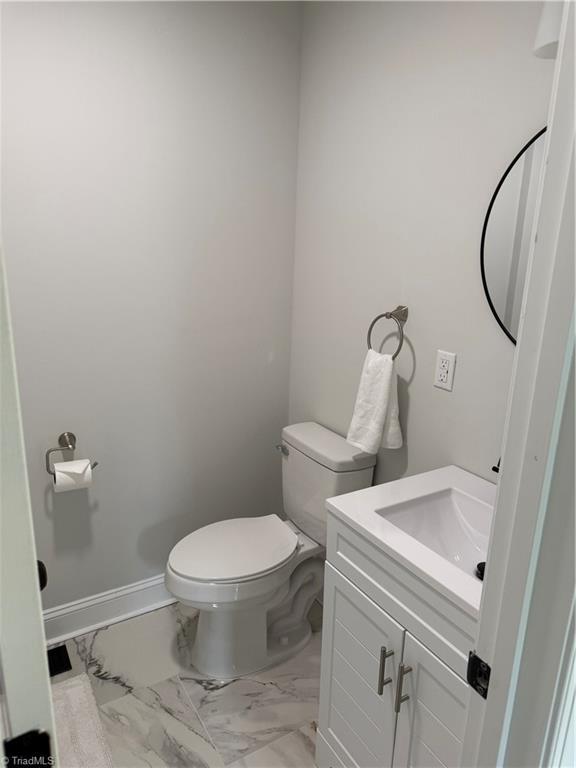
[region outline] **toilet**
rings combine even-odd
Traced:
[[[208,677],[225,680],[255,672],[278,663],[298,652],[309,641],[311,630],[307,616],[312,603],[322,591],[326,537],[325,499],[371,486],[376,457],[359,451],[348,444],[343,437],[314,422],[306,422],[285,427],[282,432],[282,443],[277,447],[281,453],[284,520],[275,514],[225,520],[205,526],[188,535],[175,545],[169,556],[165,577],[167,589],[178,601],[199,610],[197,632],[192,651],[192,661],[197,670]]]

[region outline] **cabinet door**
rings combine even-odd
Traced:
[[[403,661],[405,674],[398,673],[402,678],[399,693],[409,698],[396,706],[399,708],[393,764],[394,768],[434,768],[438,767],[455,768],[460,767],[461,750],[470,691],[468,684],[408,633],[405,634]]]
[[[394,698],[397,671],[401,658],[404,629],[327,563],[325,578],[324,611],[320,708],[320,732],[325,742],[343,765],[353,768],[389,768],[392,763],[395,723]],[[318,748],[317,759],[319,768],[334,768],[326,750]]]

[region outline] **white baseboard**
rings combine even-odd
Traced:
[[[43,612],[46,641],[49,646],[61,643],[71,638],[167,605],[177,601],[164,587],[164,573],[142,581],[95,595],[63,605],[48,609]]]

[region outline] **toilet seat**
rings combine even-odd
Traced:
[[[257,578],[278,570],[293,557],[298,547],[298,535],[275,514],[261,517],[230,519],[207,525],[190,534],[175,545],[170,554],[168,564],[172,572],[185,579],[203,583],[237,583]]]

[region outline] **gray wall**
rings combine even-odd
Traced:
[[[313,419],[342,433],[347,431],[364,354],[367,325],[374,316],[403,302],[410,309],[405,345],[398,359],[401,418],[407,445],[401,451],[380,451],[377,480],[381,481],[454,463],[493,480],[490,468],[498,457],[514,348],[494,321],[483,294],[479,269],[480,235],[486,208],[496,183],[518,149],[545,123],[553,63],[534,58],[532,48],[540,11],[539,3],[319,3],[306,6],[304,14],[290,409],[290,421]],[[437,348],[458,353],[453,393],[432,387]],[[379,340],[396,326],[382,321]],[[393,350],[395,340],[389,340],[384,350]]]
[[[37,544],[51,576],[44,602],[49,607],[159,574],[172,545],[186,533],[213,520],[280,510],[280,468],[272,447],[287,420],[314,419],[345,434],[349,424],[370,318],[402,301],[410,306],[406,345],[399,359],[402,417],[408,447],[381,453],[377,479],[382,480],[454,462],[485,476],[498,456],[513,349],[494,322],[482,293],[478,263],[480,228],[493,187],[514,153],[544,123],[553,67],[530,54],[540,6],[532,3],[306,3],[301,57],[299,8],[285,3],[26,3],[2,5],[3,239],[8,266]],[[79,455],[101,460],[91,491],[54,496],[43,463],[44,452],[66,428],[79,437]],[[453,394],[431,386],[437,347],[459,354]],[[289,366],[291,313],[293,348]]]
[[[243,3],[28,3],[2,5],[3,241],[7,259],[38,554],[47,564],[50,579],[44,602],[46,608],[162,573],[170,547],[189,531],[219,518],[275,512],[281,508],[279,463],[273,447],[287,418],[299,68],[299,10],[291,4]],[[54,496],[43,464],[45,451],[65,429],[78,433],[78,456],[101,460],[92,490]]]

